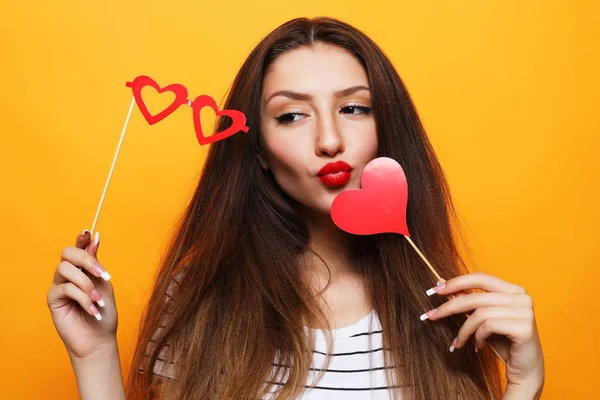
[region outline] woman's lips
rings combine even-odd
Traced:
[[[331,187],[335,187],[345,185],[349,180],[351,176],[351,171],[338,171],[340,172],[330,173],[325,175],[319,176],[320,180],[325,184]]]
[[[325,184],[331,187],[335,187],[345,185],[349,180],[351,176],[352,167],[343,161],[340,161],[329,163],[324,166],[318,173],[320,180]]]

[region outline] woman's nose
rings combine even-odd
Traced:
[[[330,118],[320,120],[317,127],[316,148],[316,154],[320,156],[327,155],[331,157],[335,156],[339,152],[344,152],[344,145],[341,133],[334,120]]]

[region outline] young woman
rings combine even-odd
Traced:
[[[522,287],[483,273],[469,273],[459,255],[452,202],[444,175],[403,83],[385,53],[362,32],[345,23],[330,18],[298,19],[283,24],[264,38],[250,54],[233,83],[224,107],[245,112],[250,130],[212,144],[198,186],[182,218],[159,272],[144,318],[128,382],[128,398],[218,399],[363,399],[538,399],[544,384],[544,363],[531,300]],[[78,237],[75,246],[64,248],[47,300],[57,331],[67,347],[83,399],[125,399],[116,340],[117,314],[110,276],[97,260],[98,239],[86,232]],[[343,190],[359,188],[361,172],[367,163],[379,156],[393,157],[404,167],[410,186],[407,216],[413,238],[447,281],[427,291],[435,283],[427,267],[399,234],[354,236],[337,229],[329,214],[332,201]],[[506,388],[498,361],[486,343],[488,339],[506,360]],[[224,130],[229,122],[220,119],[215,130]]]

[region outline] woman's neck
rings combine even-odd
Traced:
[[[304,275],[309,286],[319,295],[317,300],[322,308],[327,311],[329,322],[333,327],[347,326],[359,320],[372,309],[370,298],[363,276],[360,272],[352,255],[354,237],[338,228],[332,221],[330,215],[313,213],[305,216],[305,220],[309,233],[309,244],[302,261]]]
[[[308,278],[322,288],[323,288],[328,281],[332,284],[341,280],[349,276],[356,276],[358,271],[355,261],[352,256],[352,250],[353,236],[339,229],[333,222],[328,214],[323,214],[306,211],[302,213],[309,232],[309,244],[303,258]]]

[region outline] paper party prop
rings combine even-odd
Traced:
[[[408,197],[408,186],[406,177],[400,164],[392,158],[380,157],[374,159],[365,166],[361,176],[361,189],[349,189],[339,194],[334,200],[331,207],[331,217],[334,223],[341,229],[349,233],[359,235],[367,235],[383,233],[397,233],[403,235],[439,281],[445,281],[438,273],[410,237],[406,216]],[[490,344],[490,348],[504,364],[505,361],[495,348]],[[452,293],[448,297],[455,298]],[[468,317],[471,313],[465,313]]]
[[[101,209],[121,146],[131,115],[135,103],[145,119],[151,125],[158,123],[167,117],[182,105],[186,104],[192,108],[193,121],[197,139],[200,145],[204,145],[225,139],[241,131],[246,132],[250,129],[246,124],[246,116],[239,110],[219,110],[217,104],[213,98],[207,95],[201,95],[192,101],[188,100],[188,91],[183,85],[175,83],[162,87],[150,77],[142,75],[137,77],[131,82],[127,82],[126,86],[132,88],[133,96],[112,163],[91,229],[92,236]],[[205,136],[202,129],[200,113],[202,109],[207,106],[212,108],[217,116],[225,116],[231,118],[232,123],[227,129],[209,136]],[[141,90],[146,87],[154,88],[159,93],[170,92],[175,94],[175,100],[163,110],[154,115],[150,113],[142,97]]]
[[[179,84],[171,84],[162,88],[151,78],[147,76],[138,76],[131,82],[127,82],[126,86],[131,87],[133,92],[134,98],[142,114],[149,124],[154,124],[165,118],[176,110],[181,105],[186,104],[193,108],[193,118],[197,139],[201,145],[212,143],[227,138],[240,131],[247,132],[249,128],[245,125],[246,119],[245,115],[241,112],[237,110],[219,110],[215,100],[211,97],[207,95],[198,96],[193,102],[187,99],[188,92],[184,86]],[[206,106],[211,107],[217,116],[226,116],[232,119],[232,123],[230,127],[225,130],[208,137],[203,134],[200,118],[201,109]],[[155,115],[151,115],[146,106],[141,96],[141,92],[143,88],[148,86],[154,88],[158,93],[171,92],[175,94],[175,99],[166,109]]]
[[[197,97],[192,103],[194,124],[198,140],[201,145],[212,143],[216,141],[219,141],[231,136],[239,131],[247,132],[249,128],[245,124],[246,118],[242,112],[235,110],[218,110],[218,107],[215,101],[212,97],[205,95]],[[217,116],[226,116],[231,118],[233,122],[231,126],[223,131],[216,133],[209,137],[205,137],[202,131],[200,116],[200,110],[206,106],[210,106],[215,112]]]
[[[162,88],[151,78],[147,76],[138,76],[131,82],[127,82],[126,86],[131,87],[133,92],[134,99],[137,104],[140,111],[146,120],[151,125],[157,123],[171,114],[180,106],[187,103],[188,90],[183,85],[179,84],[171,84]],[[145,86],[149,86],[155,89],[158,93],[171,92],[175,94],[175,100],[165,109],[156,115],[151,115],[141,96],[141,91]]]
[[[331,216],[337,226],[349,233],[360,235],[364,235],[388,232],[403,234],[409,236],[406,220],[406,211],[408,196],[408,189],[405,176],[400,165],[394,159],[382,157],[369,163],[365,168],[361,176],[361,190],[348,190],[339,194],[335,199],[331,209]]]

